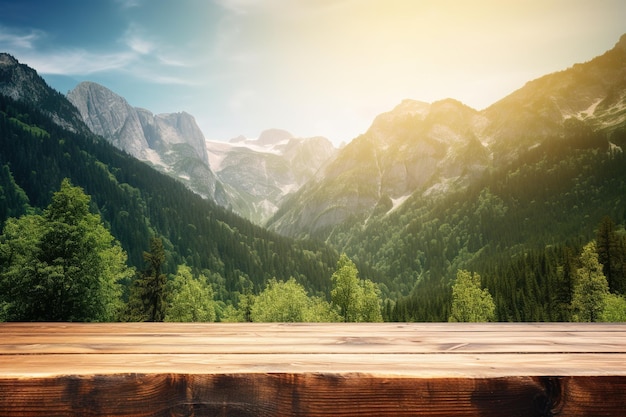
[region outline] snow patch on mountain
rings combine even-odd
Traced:
[[[227,142],[206,141],[209,164],[218,177],[236,196],[235,211],[254,222],[262,224],[274,214],[285,197],[297,191],[318,172],[319,168],[333,156],[336,151],[331,142],[324,138],[298,138],[286,131],[277,129],[263,131],[258,138],[252,139],[240,136]]]
[[[588,108],[580,112],[579,112],[578,116],[581,118],[585,118],[586,117],[594,114],[597,107],[603,100],[603,98],[599,98],[591,104]]]

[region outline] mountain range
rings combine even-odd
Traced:
[[[141,271],[145,267],[143,254],[153,236],[161,239],[167,255],[163,272],[174,273],[179,264],[186,264],[197,273],[204,271],[217,291],[216,299],[229,304],[237,303],[239,293],[261,290],[271,278],[286,280],[293,276],[313,294],[326,294],[330,285],[330,277],[339,255],[328,247],[314,242],[299,242],[278,235],[258,226],[191,190],[177,178],[167,175],[152,162],[144,162],[110,143],[111,139],[94,134],[83,120],[79,110],[63,95],[51,89],[37,73],[8,54],[0,53],[0,228],[4,228],[7,218],[42,212],[65,177],[91,197],[90,208],[99,215],[106,226],[128,254],[128,263]],[[176,148],[178,135],[170,130],[192,120],[189,115],[155,116],[123,106],[115,109],[128,117],[128,123],[144,116],[162,136],[145,134],[146,142]],[[185,143],[186,152],[199,161],[203,158],[202,149],[196,152],[190,144]],[[0,251],[0,271],[4,266],[4,252]],[[116,96],[110,103],[121,103]],[[197,132],[193,124],[187,131]],[[115,111],[106,116],[113,120]]]
[[[535,80],[480,112],[451,98],[432,103],[405,100],[392,110],[377,117],[366,133],[356,138],[339,151],[322,137],[302,139],[276,128],[263,132],[258,139],[236,138],[228,142],[206,142],[193,117],[185,113],[155,115],[144,109],[133,108],[121,97],[102,86],[92,83],[80,83],[67,97],[79,110],[83,120],[93,132],[106,138],[117,147],[173,176],[201,195],[257,223],[289,236],[327,238],[335,228],[350,218],[364,220],[375,212],[394,210],[416,192],[426,195],[443,193],[467,186],[487,170],[496,168],[515,159],[523,152],[582,123],[589,128],[609,132],[622,126],[626,120],[623,67],[620,55],[626,47],[624,36],[611,51],[589,62]]]
[[[532,81],[481,111],[450,98],[432,103],[406,100],[376,118],[368,130],[338,150],[324,138],[299,138],[278,128],[265,131],[256,140],[240,137],[227,142],[206,142],[191,115],[180,113],[158,115],[130,106],[123,98],[94,83],[82,83],[65,97],[49,88],[34,71],[7,54],[0,54],[0,94],[6,102],[1,115],[10,133],[0,153],[5,201],[19,201],[22,189],[33,207],[43,207],[60,175],[71,177],[94,197],[95,204],[136,263],[140,263],[141,251],[134,247],[152,232],[163,235],[175,260],[211,270],[229,291],[242,291],[250,281],[256,291],[273,275],[283,279],[292,275],[317,294],[328,293],[328,273],[341,251],[354,260],[363,275],[379,283],[386,304],[385,318],[399,320],[446,320],[450,297],[450,284],[458,269],[471,269],[485,277],[484,285],[493,292],[499,320],[567,320],[563,299],[567,284],[562,271],[577,267],[571,257],[591,238],[604,215],[614,219],[622,235],[626,217],[626,35],[603,55]],[[89,167],[86,175],[65,160],[67,154]],[[176,190],[177,202],[164,195],[166,186]],[[81,146],[70,153],[68,136]],[[12,215],[27,210],[5,204]],[[15,142],[10,134],[30,138]],[[52,147],[47,153],[38,149],[42,146]]]
[[[533,81],[482,111],[477,111],[455,100],[447,99],[430,104],[407,99],[391,111],[377,117],[367,132],[356,138],[340,151],[318,176],[289,198],[268,224],[270,228],[286,235],[302,237],[309,236],[325,239],[339,226],[351,218],[364,222],[376,211],[386,213],[395,209],[412,195],[431,196],[447,193],[467,186],[487,171],[497,169],[517,159],[524,153],[548,141],[572,136],[572,131],[583,129],[603,132],[611,146],[622,147],[611,134],[626,126],[626,36],[623,36],[613,49],[587,63],[577,64],[566,70],[545,76]]]
[[[184,112],[153,115],[149,110],[133,107],[122,97],[103,86],[92,82],[81,82],[66,97],[79,111],[82,119],[92,132],[105,138],[116,147],[145,162],[180,181],[197,193],[259,224],[263,223],[275,213],[282,199],[302,186],[334,152],[332,144],[324,138],[299,139],[287,132],[274,129],[263,132],[257,140],[235,139],[228,144],[221,142],[207,142],[192,116]]]

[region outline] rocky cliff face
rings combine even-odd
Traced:
[[[151,163],[157,168],[177,178],[199,194],[213,199],[220,204],[227,206],[231,203],[224,193],[215,174],[211,171],[204,137],[192,116],[186,113],[154,114],[147,110],[133,107],[122,97],[98,84],[84,81],[68,94],[68,98],[78,109],[83,120],[92,131],[108,140],[117,147],[140,159]]]
[[[494,152],[497,160],[510,160],[515,158],[520,152],[537,145],[543,140],[563,136],[565,132],[564,127],[574,121],[578,121],[592,129],[605,131],[609,133],[626,122],[626,35],[624,35],[613,49],[585,63],[576,64],[565,70],[547,75],[531,81],[521,88],[485,109],[482,113],[490,122],[478,133]]]
[[[106,138],[117,147],[124,150],[140,159],[149,160],[154,160],[154,151],[161,158],[175,145],[187,145],[195,152],[195,156],[208,165],[208,157],[205,145],[205,138],[191,115],[184,113],[159,114],[155,115],[145,109],[132,107],[125,99],[106,88],[98,84],[90,82],[82,82],[68,93],[68,98],[77,108],[86,124],[93,132]]]
[[[131,106],[125,99],[102,86],[91,82],[82,82],[67,94],[67,98],[79,111],[84,121],[92,132],[105,138],[117,147],[142,160],[147,159],[150,148],[144,135],[142,125],[137,110]]]
[[[478,140],[465,134],[483,121],[478,112],[454,100],[447,100],[431,104],[409,100],[405,100],[393,110],[377,117],[368,131],[348,144],[317,176],[287,201],[278,213],[268,223],[271,228],[286,235],[325,237],[335,226],[351,219],[364,221],[374,210],[386,212],[398,206],[417,190],[428,192],[466,183],[488,166],[490,158],[489,153]]]
[[[276,212],[284,197],[294,192],[310,179],[335,150],[331,143],[323,138],[298,139],[285,130],[273,129],[263,132],[259,138],[254,140],[239,138],[229,144],[221,142],[207,143],[194,118],[185,112],[153,115],[149,110],[133,107],[122,97],[95,83],[83,82],[68,94],[68,98],[78,109],[87,126],[95,133],[104,137],[117,147],[175,177],[203,196],[214,199],[218,203],[255,222],[261,224]]]
[[[262,133],[258,139],[252,140],[241,137],[232,140],[228,143],[220,142],[208,142],[207,144],[211,165],[222,182],[230,191],[234,210],[257,223],[262,224],[274,214],[284,199],[296,191],[317,173],[320,167],[332,157],[336,151],[330,141],[323,137],[307,138],[296,138],[285,130],[272,129]]]

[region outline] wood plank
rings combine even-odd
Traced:
[[[0,379],[0,392],[11,392],[10,396],[0,396],[0,414],[4,416],[102,415],[111,416],[288,416],[296,415],[319,416],[391,415],[434,416],[567,416],[622,416],[626,403],[623,397],[626,387],[625,378],[609,377],[520,377],[489,379],[445,378],[389,378],[366,375],[308,374],[226,374],[220,375],[134,374],[80,377],[69,376],[52,379]]]
[[[92,354],[0,355],[0,377],[56,377],[66,375],[105,375],[129,373],[155,374],[164,373],[199,374],[246,373],[347,373],[392,376],[405,376],[425,378],[450,376],[467,378],[558,375],[565,376],[626,376],[626,354],[608,354],[602,355],[585,353],[563,354],[458,354],[451,355],[433,354],[235,354]]]
[[[191,416],[218,415],[248,416],[319,415],[347,416],[362,415],[531,416],[567,415],[622,416],[626,407],[626,326],[619,324],[497,323],[485,324],[207,324],[129,323],[97,324],[57,323],[0,323],[0,416],[79,415]]]
[[[547,325],[548,330],[530,329],[518,326],[498,326],[488,330],[477,331],[460,331],[461,326],[454,325],[444,331],[438,326],[420,325],[390,326],[377,324],[348,326],[326,325],[305,326],[255,325],[251,332],[248,325],[218,324],[199,326],[162,325],[163,332],[153,325],[145,326],[134,323],[130,324],[85,325],[77,324],[44,325],[40,328],[31,327],[31,333],[27,333],[18,326],[3,326],[3,337],[0,341],[0,354],[65,353],[259,353],[430,353],[435,352],[454,353],[500,353],[619,352],[626,353],[626,332],[623,325],[604,325],[593,331],[575,331],[571,328],[562,331],[550,330],[553,326]]]

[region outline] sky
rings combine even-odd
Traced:
[[[52,87],[65,94],[83,80],[98,82],[126,99],[133,106],[146,108],[156,114],[185,111],[193,115],[208,140],[227,140],[242,135],[252,139],[268,128],[284,128],[299,137],[325,136],[335,143],[348,142],[366,131],[378,114],[391,110],[405,98],[430,102],[452,97],[480,111],[537,77],[589,60],[612,48],[626,29],[626,1],[620,0],[177,0],[0,0],[0,49],[37,70]]]

